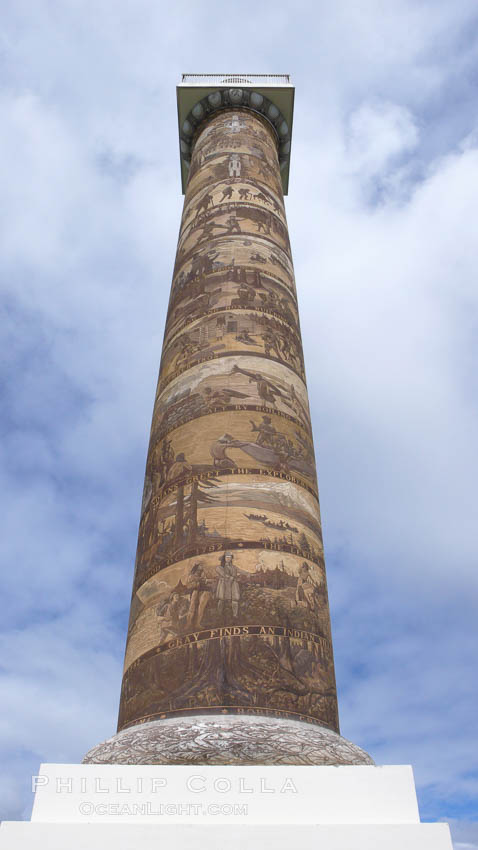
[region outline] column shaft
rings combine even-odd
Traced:
[[[282,716],[310,721],[338,731],[336,695],[317,485],[294,278],[282,192],[275,134],[267,122],[249,110],[222,110],[200,127],[194,146],[177,250],[149,448],[120,707],[119,729],[141,722],[187,714],[236,713]]]

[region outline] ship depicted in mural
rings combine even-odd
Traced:
[[[300,719],[338,731],[337,703],[316,472],[295,285],[283,196],[281,127],[256,110],[233,106],[234,93],[228,93],[228,108],[211,109],[202,100],[195,112],[203,116],[190,136],[181,137],[182,150],[189,150],[187,186],[169,304],[147,462],[120,707],[119,730],[147,721],[188,715],[249,713]]]

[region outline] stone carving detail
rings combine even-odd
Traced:
[[[273,718],[245,716],[240,717],[228,716],[197,716],[185,718],[175,718],[135,725],[126,729],[90,750],[82,763],[95,764],[177,764],[194,765],[198,764],[219,765],[346,765],[375,764],[370,756],[363,750],[331,730],[324,727],[310,725],[300,721],[292,721]]]

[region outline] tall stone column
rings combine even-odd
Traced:
[[[196,113],[196,126],[189,125],[191,159],[172,285],[149,445],[117,735],[91,752],[86,761],[250,763],[367,763],[369,756],[339,736],[336,689],[316,474],[296,293],[280,172],[281,128],[233,95],[222,95],[221,109],[214,108],[210,97]]]

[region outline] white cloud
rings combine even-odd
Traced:
[[[341,501],[340,516],[351,505],[359,541],[372,530],[359,506],[374,520],[374,538],[377,557],[382,557],[380,546],[408,547],[412,533],[429,568],[447,573],[452,558],[461,562],[455,569],[464,569],[467,581],[476,582],[472,562],[474,548],[471,471],[476,468],[477,448],[474,433],[476,403],[470,366],[474,353],[473,330],[478,303],[474,284],[476,257],[472,224],[477,215],[476,200],[468,189],[478,178],[478,152],[472,149],[445,159],[415,191],[407,205],[397,208],[393,205],[368,212],[333,205],[334,192],[316,200],[313,221],[321,223],[319,272],[312,244],[301,239],[297,272],[302,293],[303,332],[306,343],[313,338],[321,367],[308,376],[313,401],[331,400],[335,413],[333,427],[343,430],[342,456],[320,457],[324,435],[319,433],[318,448],[322,472],[333,478],[345,471],[353,490],[345,500],[343,489],[334,488]],[[358,454],[353,434],[365,437],[364,428],[374,454]],[[374,469],[374,484],[365,503],[354,488],[369,480]],[[388,513],[400,501],[400,512]],[[403,537],[403,521],[407,521],[407,538]],[[386,511],[386,525],[379,521]],[[456,531],[450,536],[450,522]]]
[[[362,179],[369,179],[381,176],[391,162],[414,149],[418,143],[418,128],[411,112],[402,106],[393,103],[379,102],[363,103],[350,115],[346,145],[346,165]]]

